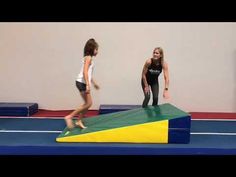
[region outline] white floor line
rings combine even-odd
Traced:
[[[43,131],[39,130],[0,130],[0,133],[60,133],[63,131],[45,131],[41,130]]]
[[[219,135],[232,136],[236,136],[236,133],[224,133],[210,132],[193,132],[189,134],[198,135]]]
[[[0,130],[0,133],[62,133],[62,131],[52,131],[36,130]],[[211,132],[210,132],[192,132],[189,134],[196,135],[217,135],[232,136],[236,136],[236,132],[228,133]]]

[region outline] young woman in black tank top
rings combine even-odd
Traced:
[[[167,99],[168,97],[169,99],[169,90],[168,92],[169,84],[169,77],[168,66],[166,62],[164,60],[164,56],[162,48],[158,47],[154,49],[152,58],[147,60],[144,65],[142,73],[142,79],[141,83],[144,95],[144,98],[142,106],[143,108],[147,107],[148,103],[150,99],[150,87],[152,92],[153,97],[153,101],[152,106],[154,106],[158,105],[159,86],[159,82],[158,80],[159,76],[163,70],[164,75],[165,85],[163,93],[163,97]]]

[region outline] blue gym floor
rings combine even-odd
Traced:
[[[65,124],[64,120],[60,118],[56,119],[36,118],[0,118],[0,155],[236,155],[236,120],[191,120],[191,138],[189,144],[131,144],[109,143],[58,143],[54,140],[61,132],[65,128]]]

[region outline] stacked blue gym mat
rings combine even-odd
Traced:
[[[112,113],[116,112],[129,110],[139,108],[141,108],[141,105],[118,105],[112,104],[114,105],[108,104],[102,104],[104,105],[100,105],[99,112],[99,114],[103,114]]]
[[[36,103],[12,103],[4,102],[0,102],[0,116],[30,116],[37,112],[38,110],[38,104]]]

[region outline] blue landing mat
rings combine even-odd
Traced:
[[[23,118],[19,119],[11,118],[0,118],[0,154],[3,155],[232,155],[236,155],[236,121],[204,121],[192,120],[191,131],[191,140],[189,144],[130,144],[108,143],[57,143],[55,140],[56,138],[64,128],[65,124],[63,119],[33,119]]]

